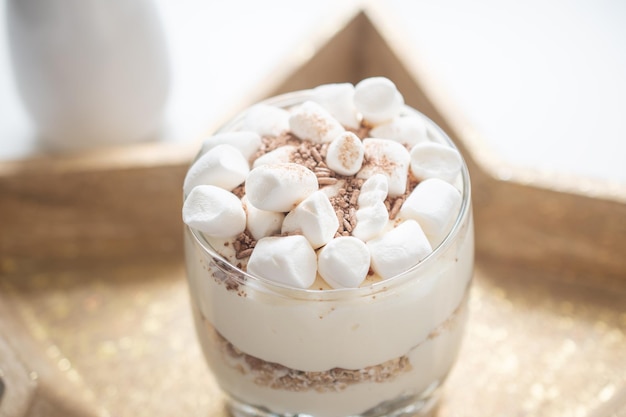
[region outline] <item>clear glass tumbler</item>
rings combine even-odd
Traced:
[[[229,410],[235,416],[312,416],[316,417],[425,415],[437,402],[441,386],[454,363],[461,343],[467,316],[467,302],[474,264],[474,235],[471,208],[470,180],[465,164],[456,185],[462,194],[461,208],[450,232],[428,257],[395,277],[354,289],[295,289],[252,276],[226,261],[199,231],[185,227],[185,249],[192,308],[198,337],[209,366],[226,397]],[[281,107],[288,107],[306,100],[310,92],[302,91],[274,97],[265,102]],[[448,136],[431,121],[426,119],[430,139],[454,147]],[[243,116],[239,115],[219,131],[237,130]],[[418,113],[414,109],[406,107],[405,111]]]

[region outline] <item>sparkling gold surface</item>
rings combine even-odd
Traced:
[[[607,291],[593,286],[594,278],[589,276],[588,285],[567,285],[540,271],[521,271],[508,267],[478,264],[477,281],[471,299],[471,315],[466,342],[459,359],[459,363],[450,378],[442,415],[454,415],[603,416],[611,416],[619,410],[626,412],[626,292]]]
[[[57,265],[44,270],[13,265],[10,260],[3,259],[4,271],[0,289],[15,310],[30,336],[38,342],[41,356],[58,369],[97,414],[105,416],[226,416],[221,396],[204,362],[194,336],[182,259],[177,256],[157,261],[119,261],[110,263]],[[528,415],[533,416],[618,416],[626,410],[626,282],[621,291],[606,291],[593,285],[593,277],[589,277],[588,285],[565,284],[540,271],[522,270],[478,261],[470,304],[470,322],[459,360],[447,382],[438,416]]]
[[[141,263],[125,262],[97,265],[75,265],[42,272],[22,273],[17,270],[1,279],[0,291],[8,293],[27,329],[40,344],[42,354],[74,384],[77,394],[88,392],[94,408],[103,416],[165,416],[180,415],[217,416],[222,413],[222,404],[218,390],[204,363],[193,332],[182,262],[160,260]]]

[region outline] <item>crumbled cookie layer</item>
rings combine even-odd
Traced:
[[[266,361],[244,353],[239,350],[214,329],[209,323],[205,322],[213,336],[213,340],[229,364],[243,374],[252,374],[255,384],[273,389],[297,392],[312,391],[321,392],[340,391],[353,384],[364,382],[370,382],[381,383],[392,379],[399,375],[412,369],[409,359],[405,356],[390,360],[380,364],[356,370],[351,370],[340,368],[334,368],[327,371],[317,372],[303,371],[289,368],[279,364]]]

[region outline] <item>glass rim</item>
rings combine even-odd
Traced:
[[[427,256],[404,271],[392,277],[384,279],[365,286],[355,288],[317,289],[310,288],[302,289],[275,282],[271,280],[250,274],[234,265],[224,257],[217,252],[199,231],[185,224],[185,228],[193,238],[194,242],[200,246],[207,254],[225,264],[237,274],[236,278],[240,284],[259,286],[276,293],[280,293],[291,298],[296,298],[325,300],[350,296],[369,296],[401,285],[406,281],[422,280],[423,274],[415,278],[410,278],[416,270],[426,269],[441,256],[457,237],[470,214],[471,200],[471,186],[468,167],[460,151],[462,163],[461,173],[462,183],[462,200],[459,212],[450,230],[442,241]],[[277,95],[258,102],[247,107],[217,129],[213,134],[233,131],[242,121],[247,112],[256,105],[267,104],[283,108],[295,105],[312,98],[312,89],[289,92]],[[405,104],[404,111],[418,113],[426,122],[429,129],[433,129],[449,146],[458,151],[458,147],[443,130],[431,119],[418,110]],[[201,149],[196,156],[194,162],[200,155]],[[184,195],[183,200],[188,196]]]

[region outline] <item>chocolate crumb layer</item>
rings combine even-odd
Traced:
[[[365,180],[352,177],[341,177],[344,181],[343,187],[339,189],[336,195],[329,198],[330,201],[337,215],[339,222],[339,227],[336,233],[336,236],[341,236],[350,235],[350,233],[356,226],[356,206],[355,201],[357,201],[360,190]]]
[[[376,365],[354,370],[339,368],[333,368],[327,371],[316,372],[295,370],[276,363],[268,362],[244,353],[239,350],[214,329],[210,324],[206,322],[216,344],[229,363],[243,374],[253,374],[255,384],[273,389],[297,392],[314,391],[322,393],[341,391],[351,385],[364,382],[377,383],[382,383],[392,379],[399,375],[412,369],[409,359],[405,355]],[[232,361],[237,361],[236,365]]]
[[[404,355],[373,366],[370,366],[355,370],[340,368],[335,368],[325,371],[303,371],[294,369],[275,363],[266,361],[247,354],[238,349],[218,332],[205,317],[201,316],[203,321],[217,348],[224,356],[226,363],[243,374],[252,374],[255,384],[273,389],[297,392],[314,391],[322,393],[341,391],[351,385],[361,383],[383,383],[413,369],[408,356]],[[426,340],[434,339],[452,328],[465,304],[461,303],[446,320],[430,332]],[[419,347],[421,343],[414,347]]]

